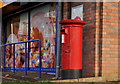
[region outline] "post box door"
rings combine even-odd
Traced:
[[[68,32],[64,34],[64,41],[66,42],[62,43],[62,69],[69,69],[70,67],[70,56],[69,58],[70,54],[70,28],[65,28],[65,32],[66,31]]]

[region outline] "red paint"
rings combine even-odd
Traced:
[[[83,31],[83,25],[87,22],[79,20],[67,19],[69,20],[66,20],[60,21],[60,25],[61,23],[63,27],[62,29],[65,29],[65,32],[63,31],[60,33],[65,35],[64,37],[65,43],[62,43],[62,69],[82,69],[82,41],[83,33],[82,35]]]

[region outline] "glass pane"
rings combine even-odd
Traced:
[[[6,44],[9,43],[13,43],[17,42],[24,41],[28,40],[28,13],[23,13],[23,14],[13,17],[7,20],[7,40]],[[25,44],[23,43],[21,44],[16,44],[15,47],[15,67],[24,67],[25,63]],[[5,63],[6,67],[13,67],[13,47],[14,46],[10,45],[6,47],[6,58]]]
[[[50,3],[52,4],[48,4],[38,8],[32,10],[30,14],[31,15],[30,19],[31,17],[31,25],[30,38],[31,40],[36,39],[41,39],[41,43],[42,49],[41,47],[42,53],[42,68],[55,68],[55,48],[56,32],[56,4],[54,3]],[[29,63],[30,61],[30,67],[39,67],[39,62],[38,58],[39,54],[39,46],[38,42],[32,42],[31,45],[30,58]]]

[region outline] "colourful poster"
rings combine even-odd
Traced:
[[[0,8],[1,8],[7,5],[1,0],[0,1]]]
[[[28,13],[24,13],[19,16],[14,17],[9,19],[7,23],[7,40],[6,44],[9,43],[13,43],[17,42],[24,41],[28,40],[28,20],[27,16],[28,18]],[[22,44],[16,44],[15,47],[15,67],[24,67],[25,65],[25,45],[24,43]],[[8,67],[13,67],[13,46],[11,45],[7,46],[6,47],[6,55],[5,66]]]
[[[0,8],[1,8],[13,2],[18,1],[16,0],[0,0]]]
[[[55,46],[56,34],[56,4],[49,4],[47,5],[43,6],[45,7],[40,7],[31,11],[30,16],[31,14],[31,25],[30,38],[31,40],[36,39],[41,39],[42,53],[42,58],[41,56],[42,62],[42,68],[55,68],[55,48],[56,44]],[[33,42],[31,45],[30,60],[29,59],[30,65],[30,67],[38,67],[39,65],[39,61],[38,59],[39,53],[38,49],[39,51],[39,43],[37,42]]]

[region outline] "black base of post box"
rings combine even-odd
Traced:
[[[62,79],[72,79],[81,78],[82,76],[82,69],[62,69]]]

